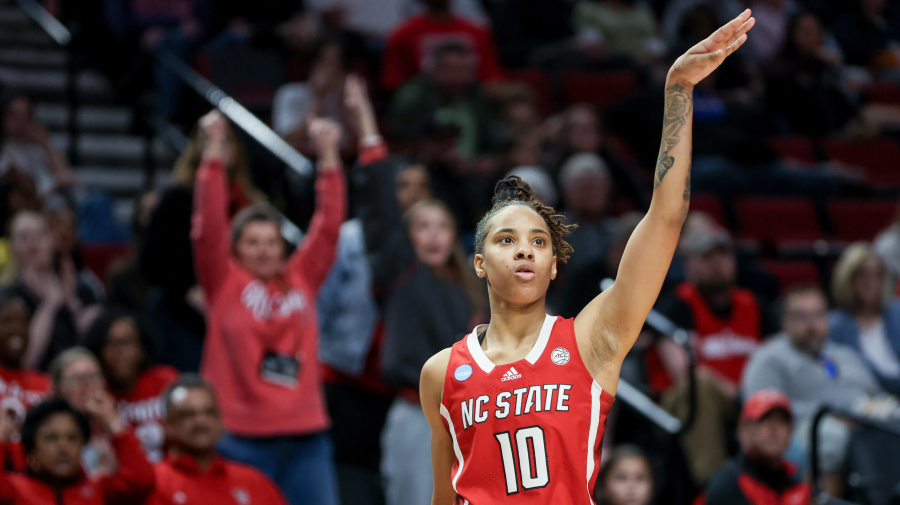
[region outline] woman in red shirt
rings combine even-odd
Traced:
[[[319,153],[316,189],[316,211],[303,244],[287,259],[276,212],[270,205],[256,204],[238,213],[229,227],[226,177],[223,169],[232,154],[226,141],[225,121],[216,110],[200,121],[207,140],[195,186],[192,237],[198,279],[206,295],[209,310],[201,373],[218,388],[224,424],[228,434],[219,446],[225,457],[257,467],[274,480],[293,503],[337,505],[337,495],[331,444],[326,433],[329,424],[324,401],[317,354],[318,331],[315,304],[316,295],[334,259],[339,230],[345,215],[345,184],[338,151],[341,128],[329,120],[312,120],[309,134]]]
[[[153,491],[155,480],[153,469],[140,450],[140,445],[119,417],[109,396],[102,392],[88,400],[87,413],[101,424],[112,434],[112,442],[120,463],[118,471],[112,475],[94,479],[86,477],[79,460],[82,450],[91,433],[88,418],[64,400],[56,398],[48,400],[34,407],[27,415],[23,427],[22,439],[28,459],[28,468],[24,474],[7,474],[0,466],[0,505],[43,505],[52,503],[71,505],[131,504],[143,502]]]
[[[125,423],[131,427],[141,442],[148,458],[152,462],[160,461],[163,456],[164,431],[161,422],[163,416],[162,393],[178,377],[178,371],[170,366],[153,366],[155,355],[155,342],[140,316],[125,309],[112,307],[106,309],[92,326],[85,337],[85,346],[98,358],[110,393],[116,401],[116,406]]]

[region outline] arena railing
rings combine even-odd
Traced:
[[[187,64],[169,52],[153,52],[154,58],[176,76],[189,88],[205,99],[213,107],[217,109],[235,125],[289,168],[300,176],[309,177],[315,172],[311,161],[294,148],[266,124],[227,93],[197,72]],[[282,215],[282,236],[296,246],[302,240],[303,234],[295,224]]]
[[[202,76],[169,52],[150,52],[151,57],[165,67],[189,88],[201,96],[213,107],[217,109],[251,138],[292,170],[303,176],[309,176],[314,172],[311,162],[286,142],[263,122],[220,88]],[[72,164],[78,164],[79,152],[77,147],[79,132],[77,120],[80,101],[77,84],[83,66],[80,54],[72,48],[72,42],[76,35],[35,0],[16,0],[19,7],[60,47],[67,51],[66,79],[65,90],[68,112],[66,129],[69,137],[68,156]],[[150,189],[154,186],[156,163],[153,146],[153,137],[159,137],[177,152],[182,152],[190,141],[182,132],[150,107],[138,104],[135,109],[140,123],[145,126],[143,166],[144,172],[144,189]],[[303,233],[293,222],[282,215],[282,235],[295,246],[302,239]]]
[[[848,422],[884,433],[900,439],[900,425],[888,423],[884,421],[873,419],[842,409],[826,405],[822,405],[815,413],[810,430],[809,455],[810,474],[813,497],[818,505],[857,505],[857,504],[828,494],[822,489],[821,482],[822,471],[819,462],[821,454],[819,443],[819,427],[826,416],[836,417]],[[900,483],[896,489],[900,490]]]
[[[79,155],[77,147],[78,130],[77,125],[77,112],[80,104],[77,88],[78,77],[80,73],[80,58],[71,50],[71,46],[73,38],[71,32],[39,3],[35,0],[17,0],[17,5],[28,16],[60,47],[66,50],[65,95],[68,108],[68,114],[66,128],[70,141],[68,146],[67,155],[71,164],[77,164]]]

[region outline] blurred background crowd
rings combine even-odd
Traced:
[[[194,0],[22,0],[0,2],[0,370],[0,429],[6,470],[53,480],[35,467],[43,428],[56,412],[84,421],[80,463],[89,478],[123,478],[146,497],[147,485],[131,469],[122,432],[134,433],[156,471],[156,501],[185,504],[188,480],[200,487],[203,478],[251,479],[229,495],[240,504],[271,500],[280,492],[223,461],[238,461],[264,472],[291,504],[429,504],[431,479],[427,425],[418,405],[418,375],[425,360],[489,318],[485,289],[471,274],[474,229],[501,177],[517,174],[578,227],[569,239],[576,252],[549,288],[547,311],[573,318],[615,275],[625,244],[649,204],[662,124],[664,77],[674,59],[748,6],[758,21],[745,46],[695,89],[691,212],[656,310],[685,332],[649,324],[623,367],[623,378],[685,424],[680,434],[667,434],[628,402],[617,402],[610,417],[596,499],[606,504],[771,503],[809,491],[811,426],[823,404],[897,426],[900,365],[900,4],[894,0],[265,0],[261,2]],[[820,423],[816,483],[831,495],[863,504],[900,503],[898,441],[880,430],[833,417]],[[220,88],[316,166],[311,172],[288,169],[260,129],[206,114],[212,101],[233,119],[220,95],[195,93],[197,78]],[[73,38],[64,42],[34,21],[35,5],[47,10]],[[27,419],[28,410],[50,396],[65,398]],[[290,222],[306,233],[283,241],[279,232]]]

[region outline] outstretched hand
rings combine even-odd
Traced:
[[[353,75],[348,75],[345,81],[344,98],[345,106],[352,117],[357,133],[361,139],[370,136],[378,134],[375,114],[366,87],[365,81],[360,77]]]
[[[314,145],[319,158],[319,166],[326,169],[332,168],[340,163],[339,143],[342,135],[342,128],[338,123],[332,120],[324,118],[311,118],[308,123],[308,134]]]
[[[100,423],[107,431],[110,435],[117,435],[125,431],[126,427],[115,406],[115,402],[109,393],[103,390],[97,390],[86,402],[84,408],[85,413],[92,419]]]
[[[717,30],[708,37],[691,48],[677,59],[669,71],[667,81],[674,84],[680,84],[686,86],[694,86],[720,66],[723,61],[747,40],[747,32],[755,25],[755,18],[751,17],[751,9],[747,9],[737,17]]]
[[[223,160],[227,165],[230,155],[230,150],[228,142],[228,125],[226,119],[217,109],[213,109],[199,120],[199,126],[204,138],[203,151],[204,158],[217,158]]]

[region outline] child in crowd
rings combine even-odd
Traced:
[[[595,494],[595,501],[601,505],[651,505],[654,495],[654,482],[652,469],[648,458],[638,447],[630,445],[622,445],[615,449],[601,467],[599,472]]]

